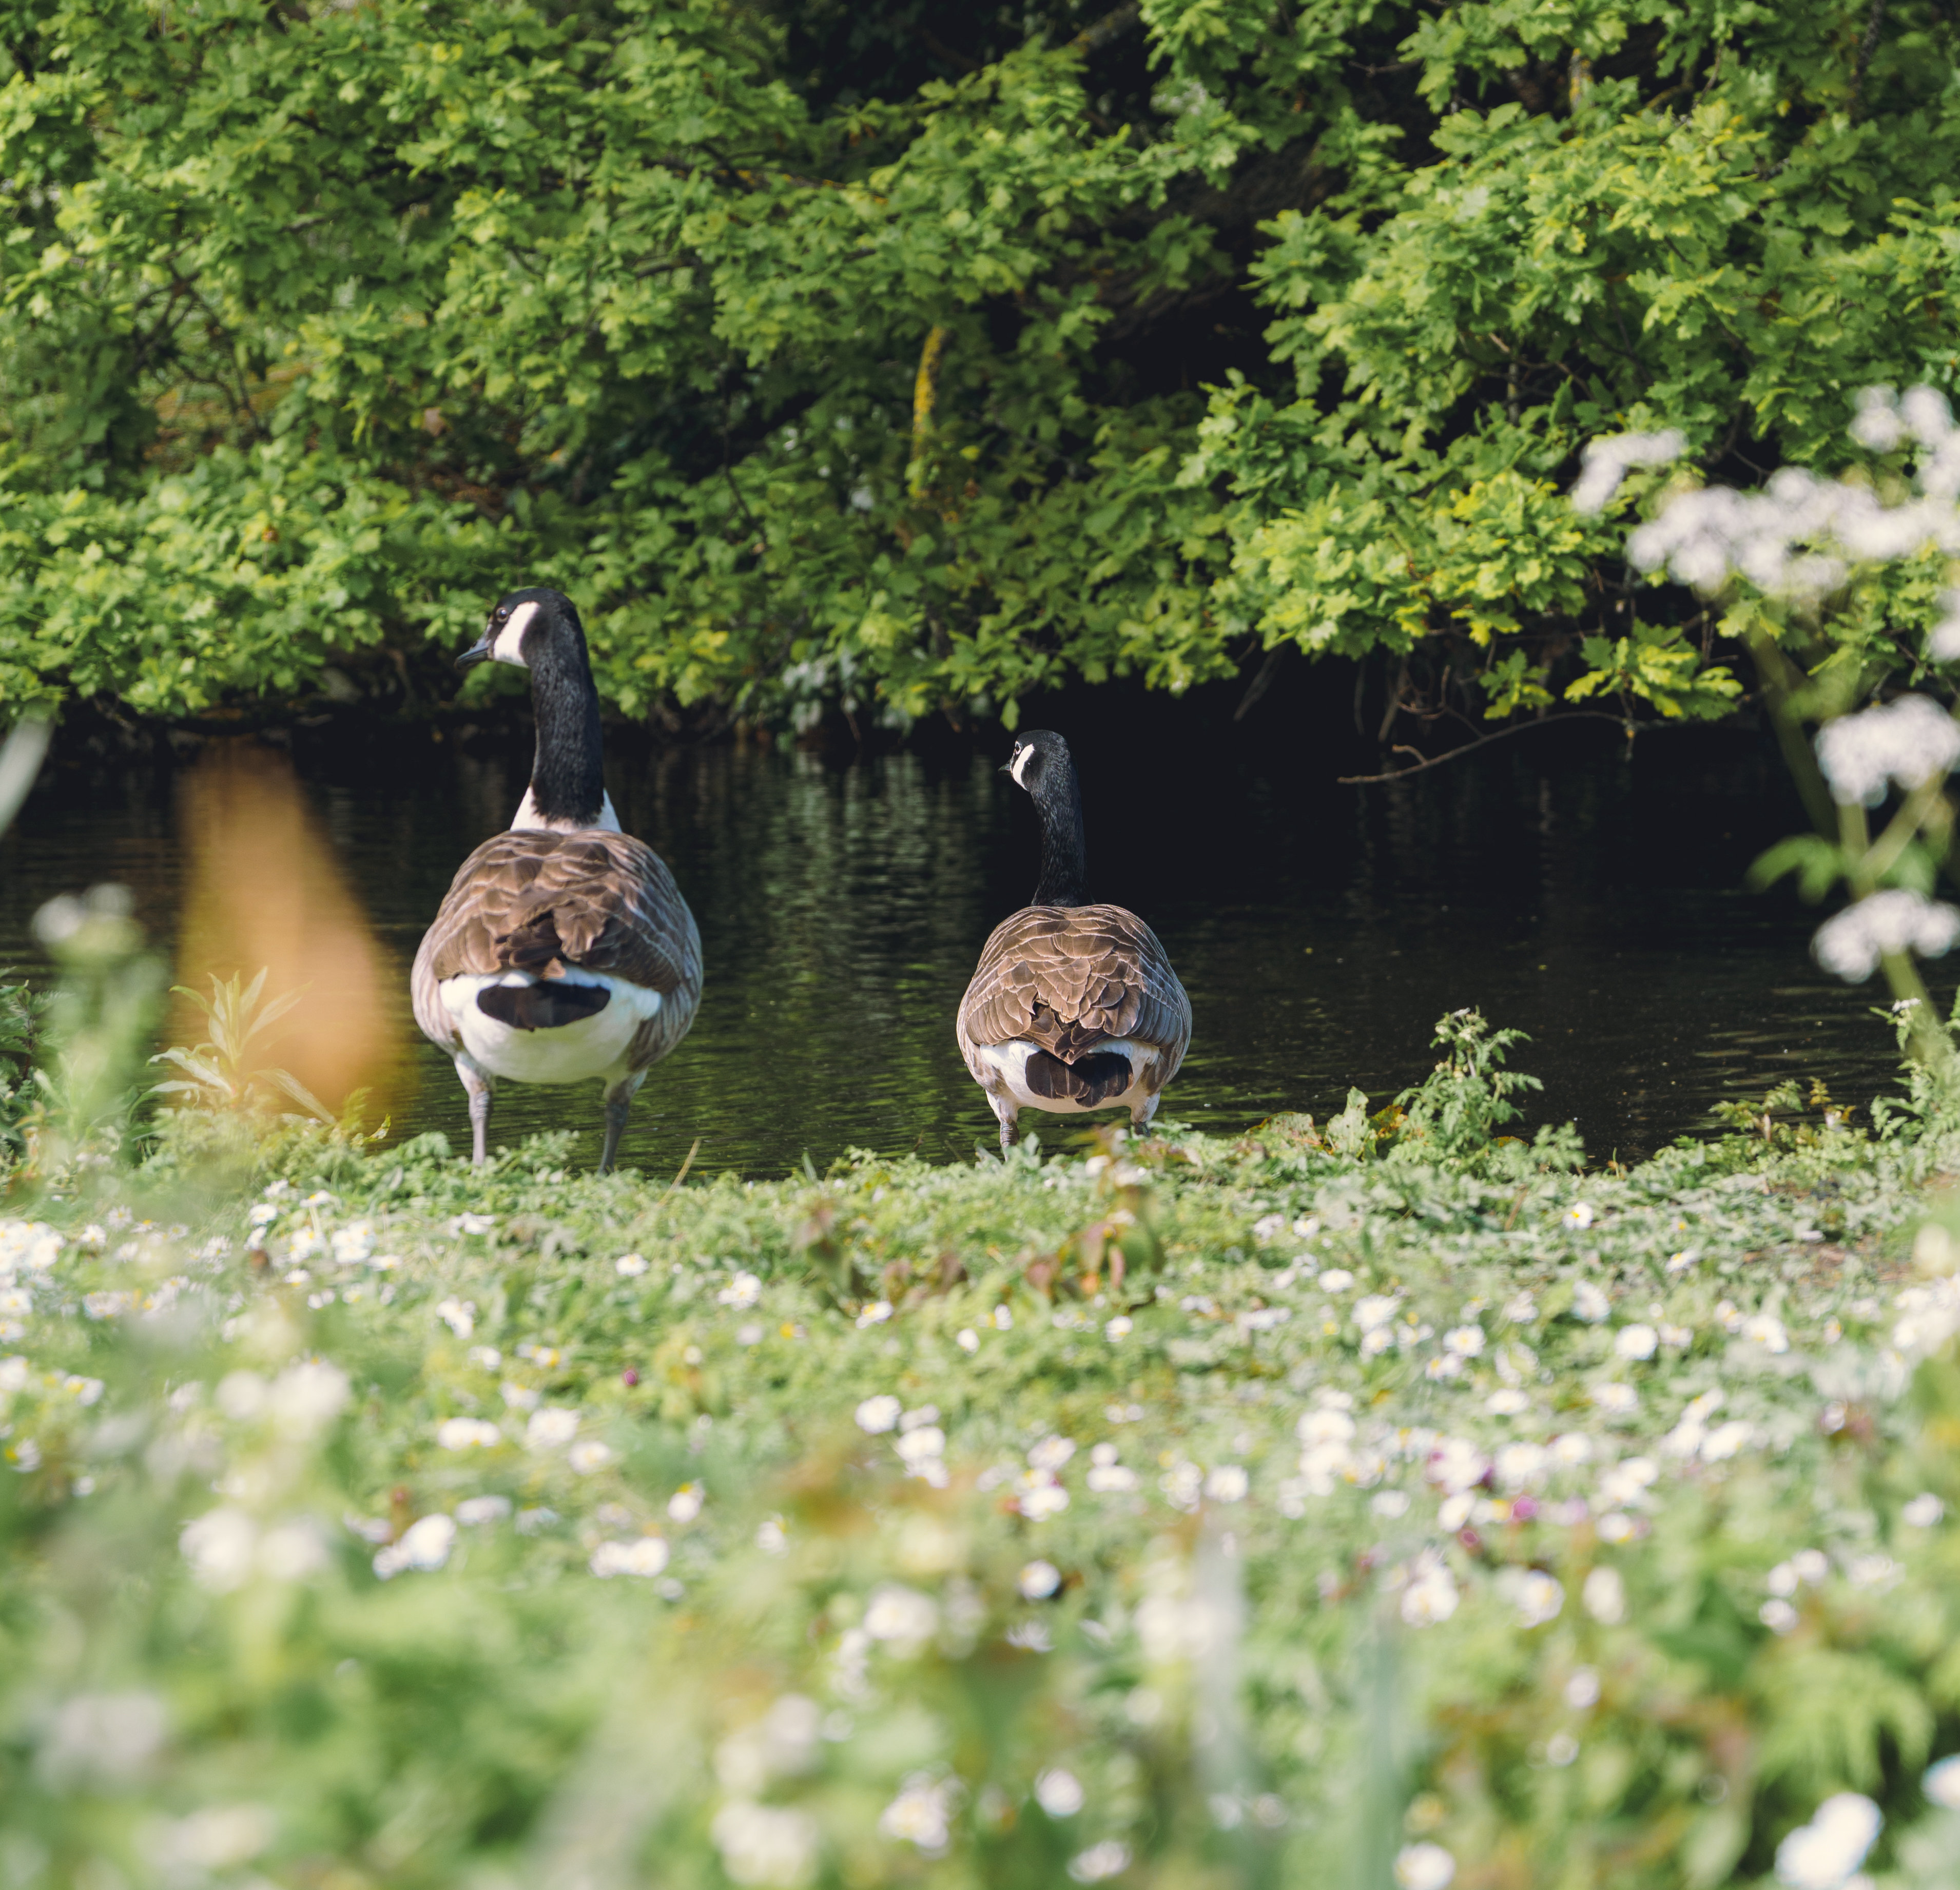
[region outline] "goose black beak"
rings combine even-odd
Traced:
[[[490,636],[487,633],[458,658],[455,667],[459,670],[466,670],[481,662],[489,660],[492,654]]]

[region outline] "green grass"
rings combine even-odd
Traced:
[[[0,1883],[24,1886],[883,1885],[1344,1885],[1435,1883],[1446,1851],[1460,1885],[1705,1886],[1767,1879],[1778,1843],[1837,1790],[1869,1794],[1887,1820],[1869,1866],[1917,1890],[1956,1882],[1960,1814],[1928,1803],[1921,1777],[1960,1739],[1960,1311],[1933,1135],[1878,1141],[1836,1128],[1678,1149],[1628,1173],[1583,1174],[1568,1136],[1507,1144],[1488,1041],[1465,1026],[1436,1078],[1389,1118],[1283,1118],[1236,1142],[1188,1134],[949,1169],[858,1156],[826,1178],[687,1186],[586,1174],[590,1150],[542,1138],[474,1176],[435,1138],[359,1151],[320,1131],[287,1134],[248,1185],[221,1190],[167,1150],[135,1174],[84,1168],[0,1230],[6,1462],[0,1506]]]

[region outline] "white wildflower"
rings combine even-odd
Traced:
[[[447,1324],[457,1338],[466,1339],[473,1335],[475,1328],[475,1306],[473,1302],[461,1301],[452,1296],[440,1302],[436,1309],[438,1316]]]
[[[1812,950],[1821,967],[1847,982],[1861,983],[1870,977],[1884,956],[1911,951],[1928,957],[1943,955],[1960,937],[1960,911],[1907,889],[1890,889],[1860,899],[1825,922],[1814,937]]]
[[[1480,1325],[1466,1324],[1446,1332],[1443,1338],[1447,1351],[1465,1358],[1474,1358],[1481,1354],[1485,1348],[1486,1337]]]
[[[240,1586],[251,1573],[257,1547],[258,1527],[250,1516],[236,1508],[221,1507],[195,1519],[180,1532],[180,1548],[200,1584],[217,1592],[226,1592]]]
[[[1929,1529],[1938,1526],[1944,1516],[1945,1507],[1941,1498],[1929,1492],[1920,1494],[1903,1505],[1900,1512],[1901,1521],[1911,1529]]]
[[[1773,1597],[1761,1605],[1758,1611],[1758,1620],[1780,1636],[1787,1635],[1795,1630],[1801,1621],[1798,1612],[1788,1599]]]
[[[1529,1409],[1529,1398],[1522,1389],[1507,1387],[1494,1391],[1486,1401],[1485,1409],[1492,1414],[1509,1417],[1521,1415]]]
[[[1624,1620],[1628,1609],[1624,1579],[1616,1568],[1602,1564],[1594,1567],[1588,1574],[1581,1589],[1581,1602],[1588,1614],[1603,1625],[1616,1625]]]
[[[1128,1868],[1132,1857],[1128,1846],[1118,1840],[1109,1839],[1098,1842],[1071,1860],[1068,1866],[1068,1875],[1074,1882],[1086,1884],[1100,1881],[1119,1875]]]
[[[1129,1336],[1134,1332],[1134,1322],[1128,1315],[1117,1316],[1107,1322],[1104,1328],[1105,1337],[1112,1342],[1117,1342]]]
[[[447,1230],[453,1236],[475,1236],[490,1234],[496,1227],[496,1216],[472,1213],[466,1213],[452,1217],[447,1223]]]
[[[1596,515],[1603,511],[1617,491],[1627,471],[1632,467],[1665,464],[1677,458],[1687,449],[1686,437],[1679,429],[1670,428],[1653,434],[1629,434],[1598,438],[1587,441],[1583,449],[1581,473],[1570,494],[1571,505],[1583,514]]]
[[[1497,1586],[1516,1610],[1521,1627],[1529,1629],[1543,1625],[1557,1618],[1563,1609],[1564,1589],[1555,1577],[1542,1570],[1508,1568],[1500,1572]]]
[[[860,1330],[888,1322],[892,1317],[893,1308],[889,1301],[878,1300],[865,1305],[856,1319],[855,1324]]]
[[[485,1421],[456,1416],[444,1421],[437,1427],[437,1442],[444,1450],[459,1451],[476,1447],[493,1448],[503,1442],[502,1433],[495,1424]]]
[[[562,1407],[545,1407],[533,1411],[527,1424],[526,1446],[536,1451],[568,1445],[576,1434],[580,1422],[580,1414],[575,1410]]]
[[[616,1272],[620,1276],[631,1278],[642,1276],[648,1271],[649,1264],[644,1256],[636,1252],[619,1257],[614,1262]]]
[[[955,1780],[933,1779],[929,1774],[915,1774],[905,1781],[899,1793],[880,1816],[880,1833],[895,1841],[909,1841],[925,1855],[937,1856],[946,1851],[950,1842],[950,1821],[957,1799],[958,1789]]]
[[[698,1517],[705,1507],[705,1487],[698,1481],[691,1481],[678,1488],[670,1497],[666,1507],[667,1514],[671,1520],[682,1525],[689,1524]]]
[[[1960,756],[1960,725],[1933,701],[1923,696],[1907,695],[1885,705],[1837,718],[1826,724],[1815,739],[1818,761],[1834,797],[1841,804],[1877,807],[1892,784],[1907,791],[1947,773]]]
[[[1596,1408],[1610,1417],[1628,1417],[1638,1411],[1639,1395],[1633,1386],[1618,1382],[1602,1384],[1592,1388],[1591,1399]]]
[[[1070,1500],[1067,1491],[1055,1483],[1038,1483],[1023,1491],[1017,1500],[1020,1515],[1031,1521],[1048,1520],[1068,1510]]]
[[[1080,1812],[1086,1803],[1085,1790],[1075,1775],[1064,1768],[1052,1767],[1039,1773],[1034,1783],[1034,1796],[1043,1811],[1052,1818],[1071,1818]]]
[[[1351,1289],[1354,1283],[1354,1275],[1351,1271],[1343,1268],[1331,1268],[1320,1272],[1316,1282],[1321,1290],[1330,1295],[1338,1295]]]
[[[1776,1875],[1793,1890],[1841,1890],[1863,1862],[1879,1833],[1883,1818],[1876,1803],[1860,1793],[1840,1793],[1826,1799],[1808,1824],[1789,1834],[1779,1846],[1776,1857]]]
[[[746,1309],[756,1305],[760,1299],[763,1284],[757,1275],[743,1270],[736,1273],[727,1286],[720,1290],[716,1295],[718,1303],[737,1309]]]
[[[902,1410],[902,1402],[896,1396],[885,1393],[862,1401],[856,1408],[855,1421],[861,1430],[871,1435],[889,1432],[898,1424]]]
[[[1423,1842],[1403,1847],[1398,1853],[1394,1863],[1395,1879],[1399,1890],[1446,1890],[1455,1878],[1457,1863],[1451,1853],[1433,1842]]]
[[[1208,1498],[1221,1503],[1233,1503],[1242,1500],[1249,1491],[1249,1480],[1246,1471],[1240,1465],[1227,1464],[1214,1467],[1205,1480],[1204,1493]]]
[[[591,1573],[604,1580],[623,1574],[649,1580],[662,1574],[668,1565],[670,1554],[666,1541],[658,1535],[643,1535],[638,1538],[602,1541],[592,1552],[588,1564]]]
[[[1927,1799],[1935,1804],[1948,1810],[1960,1810],[1960,1755],[1943,1758],[1928,1768],[1922,1779],[1922,1789]]]
[[[963,1328],[956,1335],[956,1342],[962,1350],[970,1355],[977,1354],[980,1343],[978,1333],[973,1328]]]
[[[576,1474],[586,1475],[595,1472],[614,1461],[616,1454],[610,1446],[597,1440],[586,1440],[574,1444],[568,1454],[568,1464]]]
[[[1620,1328],[1615,1336],[1614,1350],[1619,1357],[1631,1361],[1643,1361],[1652,1358],[1658,1348],[1659,1336],[1653,1325],[1637,1322]]]
[[[468,1526],[480,1526],[500,1520],[511,1515],[512,1507],[510,1498],[499,1494],[486,1494],[469,1498],[458,1503],[454,1513],[459,1523]]]
[[[1425,1552],[1411,1565],[1407,1584],[1402,1589],[1399,1605],[1401,1617],[1408,1625],[1419,1628],[1446,1621],[1456,1612],[1459,1602],[1459,1591],[1449,1570],[1433,1552]]]
[[[1400,1303],[1398,1299],[1390,1295],[1373,1294],[1364,1296],[1354,1303],[1354,1316],[1357,1326],[1365,1334],[1386,1327],[1394,1318]]]
[[[1056,1592],[1061,1584],[1061,1573],[1053,1564],[1038,1558],[1023,1566],[1017,1584],[1022,1596],[1030,1600],[1045,1599]]]
[[[862,1622],[864,1630],[873,1640],[891,1645],[894,1652],[905,1656],[917,1653],[937,1631],[939,1621],[938,1606],[929,1596],[899,1584],[886,1583],[874,1590],[867,1603]]]
[[[740,1800],[726,1803],[716,1812],[709,1833],[721,1855],[723,1868],[730,1879],[738,1884],[775,1887],[775,1890],[796,1890],[813,1880],[817,1869],[820,1834],[816,1820],[807,1813],[795,1808],[765,1806]]]
[[[1611,1314],[1610,1302],[1603,1290],[1592,1281],[1581,1281],[1574,1287],[1573,1308],[1573,1316],[1584,1322],[1596,1324],[1605,1321]]]
[[[1074,1454],[1077,1447],[1074,1441],[1061,1435],[1052,1435],[1042,1438],[1028,1452],[1028,1464],[1036,1470],[1052,1474],[1059,1471]]]
[[[302,1438],[313,1435],[339,1414],[348,1402],[352,1390],[348,1376],[339,1367],[324,1360],[308,1360],[289,1367],[273,1380],[266,1393],[266,1407],[276,1427],[289,1436]]]

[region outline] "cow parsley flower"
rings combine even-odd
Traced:
[[[1929,698],[1908,695],[1889,704],[1835,719],[1825,725],[1815,740],[1818,761],[1834,798],[1841,804],[1877,807],[1893,784],[1908,791],[1949,772],[1960,757],[1960,724]]]
[[[1885,956],[1910,951],[1929,957],[1944,955],[1960,937],[1960,909],[1930,900],[1917,891],[1892,888],[1862,899],[1827,921],[1812,939],[1813,953],[1822,968],[1849,983],[1868,980]]]

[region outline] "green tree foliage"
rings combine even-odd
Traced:
[[[1669,423],[1712,475],[1832,456],[1860,385],[1950,379],[1954,26],[1930,0],[1384,5],[1375,0],[1148,0],[1102,16],[1059,0],[994,13],[792,0],[762,11],[711,0],[364,0],[358,5],[7,0],[0,158],[12,213],[0,235],[0,698],[19,708],[102,691],[173,714],[329,686],[413,699],[415,673],[511,583],[555,581],[587,606],[602,689],[629,714],[675,706],[794,721],[833,701],[888,720],[998,710],[1071,675],[1184,688],[1272,649],[1390,656],[1407,705],[1494,717],[1577,700],[1640,715],[1719,715],[1736,695],[1710,619],[1682,592],[1637,593],[1621,561],[1622,517],[1579,517],[1563,497],[1587,437]]]

